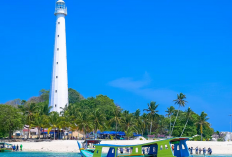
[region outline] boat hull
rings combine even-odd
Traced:
[[[80,153],[82,157],[93,157],[93,153],[87,150],[81,150]]]
[[[0,148],[0,152],[11,152],[13,150],[10,148]]]

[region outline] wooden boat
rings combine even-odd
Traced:
[[[12,144],[10,144],[3,142],[4,143],[0,143],[0,152],[10,152],[14,149],[12,149]]]
[[[80,150],[86,150],[86,151],[94,153],[95,148],[94,147],[95,144],[100,144],[101,140],[96,140],[89,139],[85,140],[85,141],[81,143],[77,141],[78,145]]]
[[[180,137],[182,138],[173,138],[164,140],[141,144],[135,145],[118,145],[102,144],[98,144],[94,145],[95,149],[90,150],[83,148],[79,145],[80,151],[82,157],[100,157],[104,156],[109,157],[124,157],[135,156],[140,157],[138,156],[153,157],[186,157],[190,156],[190,155],[186,142],[190,138],[184,138]],[[103,151],[103,149],[109,151],[107,152]],[[130,150],[127,152],[123,151],[125,150]],[[174,148],[172,151],[172,146],[174,146]]]

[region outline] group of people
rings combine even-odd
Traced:
[[[18,146],[14,145],[12,147],[13,151],[19,151],[19,146],[17,145]],[[22,151],[22,147],[23,147],[21,143],[20,148],[21,152]]]
[[[132,152],[131,151],[131,149],[132,148],[129,147],[125,148],[125,151],[128,153]],[[118,148],[118,150],[119,150],[122,155],[124,151],[124,148]]]
[[[210,156],[212,153],[212,149],[210,147],[207,149],[204,147],[203,149],[196,147],[195,150],[195,154],[199,154],[203,153],[201,154],[206,155],[207,151]],[[189,148],[189,150],[190,154],[194,154],[193,153],[194,148],[193,147]]]

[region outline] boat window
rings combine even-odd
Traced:
[[[112,153],[114,153],[114,149],[112,149]]]
[[[177,145],[177,150],[179,150],[179,145]]]
[[[97,153],[98,155],[98,151],[97,149]]]
[[[138,148],[136,148],[136,153],[138,153]]]
[[[182,149],[185,149],[185,147],[182,143]]]
[[[161,144],[160,149],[161,150],[163,150],[163,146]]]

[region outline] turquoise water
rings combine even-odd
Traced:
[[[78,153],[62,153],[46,152],[3,152],[5,153],[0,153],[0,156],[3,157],[80,157],[82,156]]]
[[[3,152],[5,153],[0,153],[0,157],[80,157],[82,156],[78,153],[62,153],[46,152]],[[207,157],[232,157],[232,155],[212,155],[210,156],[204,156]],[[193,157],[203,157],[203,155],[193,155]]]

